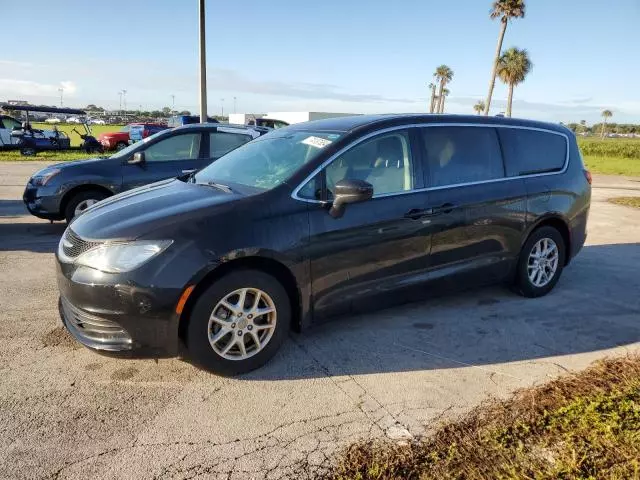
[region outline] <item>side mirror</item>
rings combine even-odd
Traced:
[[[345,207],[347,204],[363,202],[372,198],[374,191],[373,186],[366,181],[354,179],[344,179],[337,182],[334,189],[334,200],[329,212],[332,217],[337,218],[341,217],[344,213]]]
[[[133,156],[128,162],[130,164],[136,164],[141,165],[145,163],[145,153],[143,152],[135,152]]]

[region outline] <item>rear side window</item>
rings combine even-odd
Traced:
[[[505,160],[507,176],[511,177],[521,175],[561,171],[566,161],[567,143],[564,136],[546,132],[526,129],[508,128],[498,128],[499,134]]]
[[[223,132],[212,132],[210,135],[210,158],[217,159],[239,146],[252,140],[252,137],[248,135]]]
[[[434,187],[460,184],[498,179],[504,177],[504,168],[496,129],[489,127],[433,127],[423,128],[421,132],[424,151],[428,169],[429,180],[428,185]]]

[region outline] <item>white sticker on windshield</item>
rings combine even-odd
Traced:
[[[323,148],[332,143],[332,141],[319,137],[313,136],[309,136],[301,142],[301,143],[309,145],[318,148]]]

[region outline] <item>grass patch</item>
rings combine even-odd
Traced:
[[[608,200],[611,202],[620,205],[638,208],[640,208],[640,197],[615,197]]]
[[[640,160],[640,139],[616,138],[608,138],[602,139],[594,137],[589,137],[585,138],[578,138],[578,144],[584,156],[614,157],[617,158],[623,158]]]
[[[605,174],[625,175],[628,176],[640,176],[640,159],[635,159],[614,157],[598,156],[584,155],[584,161],[586,166],[592,173]]]
[[[463,419],[443,426],[433,436],[405,445],[376,441],[354,444],[344,451],[326,478],[334,480],[433,479],[611,479],[640,479],[640,355],[598,362],[585,371],[562,378],[541,386],[520,391],[509,401],[492,401],[480,406]]]
[[[79,146],[83,140],[75,133],[71,132],[74,128],[78,131],[84,134],[84,125],[64,124],[56,124],[58,130],[65,133],[70,137],[72,146]],[[124,125],[91,125],[92,135],[98,138],[101,133],[119,131]],[[40,123],[32,123],[32,127],[36,129],[49,130],[53,129],[54,124]]]
[[[18,150],[13,150],[9,151],[4,151],[0,152],[0,161],[14,162],[35,161],[43,161],[53,163],[83,159],[94,157],[98,155],[90,155],[83,151],[48,151],[40,152],[34,156],[22,156]],[[106,151],[105,155],[109,155],[110,153]]]

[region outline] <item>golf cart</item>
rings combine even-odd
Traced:
[[[15,121],[9,136],[11,137],[9,142],[4,142],[3,149],[19,149],[22,155],[32,156],[41,151],[60,151],[81,150],[90,154],[103,152],[102,146],[92,134],[91,128],[87,123],[83,123],[84,133],[79,132],[75,128],[71,131],[75,133],[82,139],[81,145],[73,148],[68,134],[59,130],[55,124],[51,130],[33,129],[28,117],[30,112],[50,113],[55,114],[86,115],[83,110],[30,105],[20,106],[2,103],[0,107],[7,110],[22,111],[26,112],[25,121],[16,126]]]

